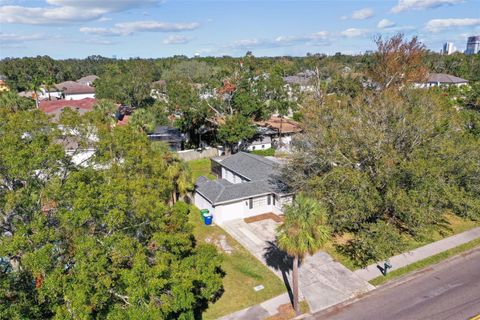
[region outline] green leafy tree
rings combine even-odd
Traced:
[[[4,92],[0,94],[0,108],[2,108],[4,112],[10,112],[14,113],[20,111],[28,110],[35,107],[35,103],[32,99],[28,98],[20,97],[17,93],[12,91],[7,91],[9,92]]]
[[[385,92],[368,95],[344,102],[339,106],[336,99],[328,99],[322,106],[312,105],[304,111],[305,133],[297,138],[291,164],[285,175],[291,186],[300,190],[307,190],[318,199],[328,205],[329,221],[336,234],[348,233],[363,239],[370,234],[371,226],[377,224],[381,230],[394,228],[406,237],[385,237],[384,241],[392,241],[371,251],[368,246],[356,246],[358,265],[364,265],[391,253],[392,244],[396,243],[399,249],[408,238],[421,239],[436,229],[441,229],[446,213],[450,212],[471,219],[479,219],[479,190],[475,182],[479,177],[479,167],[475,163],[480,151],[478,136],[470,134],[464,122],[463,113],[446,103],[444,97],[436,93],[423,90],[407,90],[400,95]],[[381,248],[387,249],[381,254]]]
[[[213,246],[197,245],[192,234],[192,226],[188,222],[190,207],[180,200],[171,206],[171,194],[176,189],[181,196],[187,187],[183,187],[180,173],[176,174],[177,181],[170,180],[171,166],[182,166],[172,154],[150,143],[144,134],[128,126],[122,127],[96,126],[96,152],[93,165],[85,167],[72,167],[62,148],[57,142],[60,134],[46,116],[38,110],[17,111],[2,107],[0,127],[0,229],[0,318],[59,319],[72,318],[133,319],[197,319],[207,305],[218,297],[222,284],[219,268],[221,259]],[[60,120],[70,129],[83,123],[67,112]]]
[[[126,104],[135,108],[150,105],[154,102],[150,95],[151,91],[151,84],[153,80],[153,76],[152,71],[148,64],[140,60],[131,60],[120,65],[116,64],[111,65],[102,73],[100,78],[95,81],[96,93],[96,98],[106,99],[110,99],[118,103]]]
[[[129,120],[129,125],[137,129],[142,132],[147,133],[152,133],[155,128],[155,117],[153,113],[149,110],[142,108],[143,109],[139,109],[134,112]]]
[[[298,302],[299,298],[298,283],[298,272],[299,260],[303,259],[307,254],[311,255],[322,248],[330,238],[330,231],[327,222],[326,208],[320,204],[317,200],[298,194],[292,204],[284,206],[284,222],[277,228],[277,241],[279,248],[287,252],[293,259],[292,287],[293,295],[293,306],[297,315],[299,315],[300,311]]]
[[[235,114],[226,118],[224,124],[222,124],[218,130],[218,139],[224,143],[228,146],[229,152],[233,152],[236,144],[241,141],[252,138],[255,134],[256,131],[251,122],[251,120],[239,114]]]

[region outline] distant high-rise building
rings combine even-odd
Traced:
[[[472,36],[468,38],[467,42],[467,46],[465,52],[465,54],[469,55],[474,54],[480,53],[480,35],[478,36]]]
[[[443,48],[442,53],[445,54],[449,55],[457,51],[457,50],[453,43],[451,42],[446,42],[443,46]]]

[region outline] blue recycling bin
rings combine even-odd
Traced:
[[[213,215],[209,214],[206,214],[203,216],[205,225],[211,225],[213,220]]]

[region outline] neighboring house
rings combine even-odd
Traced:
[[[305,91],[309,92],[314,91],[314,87],[312,84],[312,80],[315,76],[316,74],[314,71],[310,70],[306,70],[305,72],[301,72],[291,76],[287,76],[283,78],[284,82],[289,89],[290,92],[291,90],[291,86],[298,86],[301,92],[305,92]]]
[[[439,73],[430,73],[425,83],[418,83],[414,85],[418,88],[427,88],[441,86],[449,86],[451,85],[460,86],[468,84],[468,80],[451,75],[447,74]]]
[[[92,98],[85,98],[81,100],[63,100],[41,101],[39,103],[39,109],[48,115],[53,115],[52,121],[58,121],[61,113],[65,108],[69,108],[79,112],[81,114],[88,112],[93,110],[93,107],[96,102],[96,100]]]
[[[87,145],[83,145],[79,143],[80,139],[76,136],[78,133],[67,130],[58,124],[58,128],[62,131],[62,137],[56,141],[64,147],[66,154],[70,156],[74,165],[87,165],[89,159],[95,154],[94,143],[97,139],[96,134],[93,133],[89,135]],[[40,101],[39,105],[39,109],[48,115],[52,116],[51,121],[58,122],[61,114],[65,109],[71,109],[76,111],[82,115],[93,110],[96,100],[91,98],[86,98],[81,100],[62,100]]]
[[[290,151],[291,142],[294,135],[303,131],[299,123],[293,120],[280,117],[276,116],[272,116],[269,120],[263,121],[258,121],[254,123],[259,127],[264,128],[270,130],[265,130],[265,133],[263,133],[263,137],[270,136],[272,142],[271,143],[274,148],[285,151]]]
[[[3,92],[10,91],[10,89],[6,82],[7,78],[5,76],[1,75],[0,76],[0,92]]]
[[[22,91],[17,94],[21,97],[27,98],[34,99],[35,95],[34,91],[30,90],[26,91]]]
[[[55,86],[53,86],[47,89],[45,86],[42,86],[39,90],[39,100],[58,100],[62,98],[63,96],[63,94],[61,90],[60,90]]]
[[[62,92],[62,95],[65,100],[80,100],[86,98],[95,98],[95,88],[87,85],[82,84],[72,81],[67,81],[55,85],[56,88]]]
[[[83,77],[77,80],[76,82],[79,84],[88,86],[93,87],[93,82],[100,77],[96,76],[97,75],[89,75],[84,77]]]
[[[168,102],[167,89],[167,85],[165,80],[157,80],[159,81],[152,82],[151,85],[151,89],[150,96],[155,99],[160,101],[167,102]]]
[[[249,151],[260,150],[264,150],[272,148],[272,140],[271,136],[267,135],[259,135],[256,139],[248,143],[248,145],[244,148]]]
[[[291,202],[293,198],[293,193],[287,192],[280,179],[280,162],[264,157],[244,152],[240,152],[234,155],[211,159],[212,171],[220,179],[210,180],[203,176],[198,178],[195,185],[194,202],[199,209],[208,209],[213,215],[214,223],[221,224],[230,220],[241,219],[266,213],[282,214],[282,206]]]
[[[86,166],[90,164],[89,159],[94,155],[96,150],[94,146],[94,141],[89,140],[85,145],[80,144],[78,138],[74,136],[65,136],[60,139],[56,142],[63,146],[66,154],[71,157],[72,163],[78,166]]]
[[[179,129],[167,126],[157,126],[152,134],[148,134],[148,138],[152,141],[159,141],[167,143],[172,151],[181,151],[184,140],[184,136]]]

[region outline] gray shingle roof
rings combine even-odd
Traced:
[[[255,196],[272,193],[272,189],[268,181],[260,180],[262,181],[255,181],[233,184],[224,179],[214,180],[209,180],[203,176],[196,180],[196,191],[199,193],[214,205],[217,205],[223,203],[247,198]]]
[[[244,152],[239,152],[237,154],[222,158],[215,159],[215,161],[230,170],[245,177],[250,181],[234,184],[224,179],[220,179],[212,181],[202,176],[197,179],[195,187],[197,192],[199,193],[214,205],[235,200],[245,199],[250,197],[274,193],[284,193],[285,189],[278,179],[280,164],[267,158]]]
[[[251,181],[260,180],[266,180],[275,173],[278,168],[278,163],[275,162],[260,156],[244,152],[240,152],[238,153],[223,159],[217,161],[223,166],[232,171],[246,178]]]
[[[427,83],[449,83],[453,84],[464,83],[468,83],[468,80],[451,75],[447,74],[439,73],[430,73],[428,77]]]

